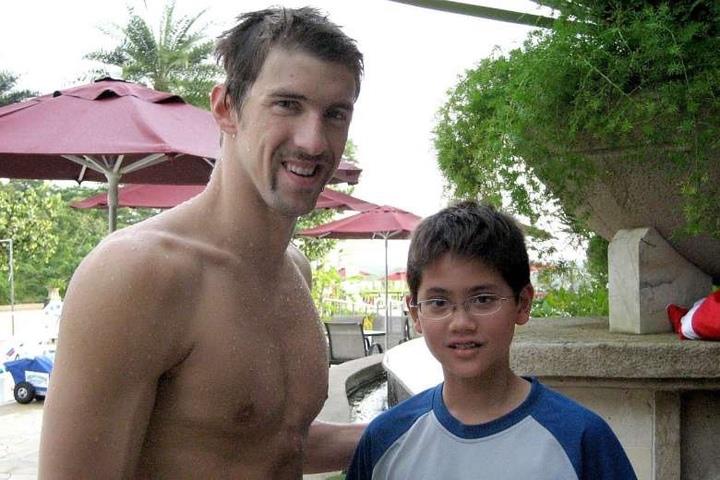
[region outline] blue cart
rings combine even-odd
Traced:
[[[36,398],[40,400],[44,399],[46,395],[49,382],[49,377],[53,367],[53,358],[46,356],[37,356],[33,358],[24,358],[4,363],[5,368],[11,375],[15,383],[14,392],[14,397],[17,402],[21,404],[27,404]]]

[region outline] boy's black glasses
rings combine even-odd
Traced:
[[[466,298],[462,303],[464,309],[471,317],[479,317],[494,314],[500,310],[504,302],[513,298],[511,297],[505,297],[493,294],[483,293]],[[452,303],[445,299],[441,298],[432,298],[408,305],[412,308],[417,308],[420,315],[431,320],[443,320],[451,316],[459,304]]]

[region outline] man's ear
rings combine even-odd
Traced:
[[[522,325],[528,322],[530,317],[530,313],[532,309],[532,305],[534,296],[534,289],[532,285],[528,283],[521,291],[519,295],[518,308],[518,316],[515,323],[518,325]]]
[[[422,334],[422,326],[419,320],[418,316],[417,307],[410,306],[414,303],[413,302],[411,295],[406,295],[405,300],[408,310],[409,314],[413,320],[413,324],[415,329],[418,334]]]
[[[213,87],[210,95],[211,107],[211,111],[216,122],[222,132],[228,135],[233,135],[237,133],[237,117],[230,101],[226,96],[226,89],[224,84],[218,84]]]

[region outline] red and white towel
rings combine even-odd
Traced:
[[[720,289],[706,297],[699,300],[690,308],[680,306],[672,304],[668,305],[667,309],[667,313],[674,330],[682,339],[705,340],[720,340]]]

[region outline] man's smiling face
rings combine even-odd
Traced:
[[[312,210],[318,196],[335,171],[345,147],[355,99],[356,86],[353,73],[343,65],[322,60],[301,50],[289,50],[282,48],[272,48],[256,80],[246,95],[239,116],[237,134],[235,139],[239,160],[258,193],[269,207],[289,216],[299,216]]]

